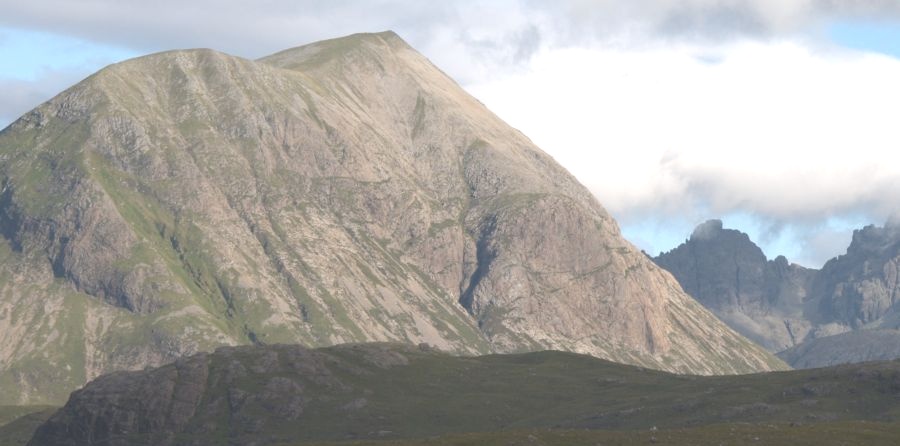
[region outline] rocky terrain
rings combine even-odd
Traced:
[[[38,428],[29,444],[35,446],[90,445],[235,445],[304,444],[311,441],[396,440],[462,433],[497,432],[533,429],[548,434],[548,427],[561,432],[589,429],[673,432],[680,427],[693,429],[681,437],[705,438],[717,432],[721,441],[722,423],[742,424],[741,430],[759,436],[784,429],[779,438],[791,435],[789,426],[822,423],[802,432],[847,432],[841,423],[868,421],[891,424],[871,427],[878,432],[895,432],[900,409],[900,362],[886,362],[808,370],[736,376],[683,376],[614,363],[587,356],[561,352],[455,357],[422,347],[393,344],[354,344],[312,350],[297,346],[225,347],[212,354],[199,354],[153,370],[107,374],[74,393],[66,405]],[[866,439],[865,429],[857,429],[852,439]]]
[[[723,229],[720,221],[712,220],[700,225],[684,244],[653,259],[662,267],[673,273],[685,290],[736,330],[774,352],[785,350],[780,356],[795,367],[810,367],[899,357],[894,329],[900,327],[900,319],[894,306],[900,295],[898,280],[900,260],[900,226],[890,222],[883,227],[869,226],[856,231],[845,254],[828,261],[821,270],[812,270],[790,263],[782,256],[770,261],[747,235],[731,229]]]
[[[318,346],[361,341],[427,342],[447,352],[474,353],[561,349],[664,370],[703,374],[752,372],[784,368],[784,363],[728,328],[681,290],[680,285],[622,238],[616,223],[584,187],[523,135],[508,126],[392,32],[354,36],[311,44],[252,61],[205,49],[164,52],[109,66],[20,118],[0,135],[0,404],[59,403],[83,383],[106,372],[141,368],[224,345],[290,343]]]

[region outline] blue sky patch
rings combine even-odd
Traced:
[[[760,247],[769,259],[773,259],[779,255],[785,255],[789,261],[809,267],[820,268],[825,261],[837,255],[843,254],[849,244],[853,231],[871,223],[871,217],[861,214],[855,214],[833,217],[827,217],[819,221],[806,223],[796,222],[786,222],[779,224],[747,212],[736,211],[717,217],[711,215],[707,218],[720,218],[725,229],[736,229],[748,234],[751,240]],[[685,218],[671,217],[657,218],[650,217],[634,222],[623,222],[621,229],[626,239],[653,256],[673,249],[688,239],[696,225],[701,223],[705,220],[689,221]]]
[[[137,53],[129,49],[100,44],[51,33],[4,27],[0,27],[0,77],[32,81],[38,79],[46,72],[75,69],[93,71],[112,63],[137,56]]]
[[[885,54],[900,59],[900,23],[894,22],[862,21],[839,21],[831,24],[828,28],[828,37],[837,44],[848,48]]]

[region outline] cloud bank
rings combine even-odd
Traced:
[[[189,47],[208,47],[247,57],[260,57],[286,47],[357,32],[393,29],[438,60],[459,69],[455,75],[467,77],[463,68],[452,62],[457,58],[503,66],[525,59],[540,46],[560,47],[587,46],[597,43],[627,47],[665,40],[717,41],[748,36],[766,38],[804,32],[833,20],[874,19],[881,20],[900,19],[900,3],[893,0],[585,0],[519,0],[426,2],[406,0],[257,1],[225,0],[159,0],[152,2],[132,0],[29,0],[0,0],[0,26],[45,30],[107,44],[133,48],[144,52]]]
[[[811,47],[792,41],[763,42],[744,40],[721,45],[669,44],[638,50],[592,48],[542,52],[534,57],[527,72],[471,88],[475,95],[515,126],[522,129],[584,182],[625,226],[642,219],[687,219],[695,222],[732,213],[748,213],[767,221],[776,231],[786,224],[810,225],[838,216],[864,214],[880,224],[898,210],[900,191],[900,132],[892,120],[900,110],[900,60],[882,55]]]

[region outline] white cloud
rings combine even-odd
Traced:
[[[503,118],[526,133],[585,183],[614,215],[626,222],[647,218],[663,219],[688,215],[701,219],[736,212],[750,213],[773,225],[785,222],[808,222],[862,211],[881,222],[900,207],[900,129],[893,118],[900,112],[900,60],[884,56],[819,47],[799,40],[737,41],[715,46],[684,43],[664,44],[640,49],[610,49],[602,47],[542,51],[536,55],[525,72],[491,82],[470,86],[472,92]]]
[[[423,2],[412,0],[317,0],[248,2],[239,0],[157,0],[152,2],[132,0],[0,0],[0,25],[48,31],[146,52],[188,47],[209,47],[246,57],[257,57],[291,46],[352,33],[394,29],[447,67],[461,68],[450,72],[458,77],[467,77],[462,65],[453,61],[462,58],[479,63],[494,63],[493,70],[528,52],[536,42],[555,47],[581,46],[598,42],[629,47],[663,39],[707,42],[748,36],[765,37],[804,32],[832,18],[900,18],[900,4],[894,0],[564,0],[549,2],[541,0],[520,0]]]

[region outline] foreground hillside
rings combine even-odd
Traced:
[[[312,44],[252,61],[209,50],[171,51],[112,65],[43,104],[0,133],[0,404],[59,403],[74,389],[102,373],[159,364],[222,345],[292,343],[319,346],[366,341],[426,342],[457,353],[516,352],[551,348],[587,353],[612,360],[690,374],[740,373],[785,368],[781,361],[732,331],[685,294],[674,280],[623,239],[614,220],[582,185],[523,135],[501,121],[394,33],[356,35]]]
[[[309,350],[298,346],[228,347],[211,354],[200,354],[154,370],[116,373],[101,377],[73,394],[68,403],[37,431],[31,445],[139,445],[272,444],[363,439],[398,440],[464,433],[546,429],[669,429],[729,423],[776,423],[780,425],[862,420],[892,423],[900,418],[900,362],[886,362],[822,369],[737,376],[682,376],[608,362],[592,357],[560,352],[456,357],[423,348],[391,344],[360,344]],[[892,432],[893,424],[872,428],[880,432]]]
[[[877,446],[895,446],[900,435],[900,424],[864,422],[834,422],[813,424],[741,423],[675,429],[626,431],[568,430],[547,429],[522,431],[461,434],[414,440],[385,440],[315,443],[288,443],[283,446],[423,446],[598,446],[627,446],[649,444],[672,446],[844,446],[856,445]]]

